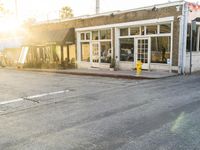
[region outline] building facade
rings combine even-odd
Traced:
[[[52,29],[38,30],[41,28],[37,28],[36,30],[33,29],[29,30],[28,34],[27,34],[23,44],[22,52],[20,58],[20,63],[24,63],[24,67],[45,68],[58,68],[73,67],[75,63],[76,57],[76,51],[74,43],[75,43],[74,36],[75,36],[74,31],[74,29]]]
[[[182,14],[183,8],[183,2],[177,2],[175,3],[171,3],[149,7],[121,12],[112,13],[108,15],[98,17],[99,22],[104,22],[103,26],[99,23],[100,24],[95,24],[95,20],[93,26],[84,27],[80,28],[76,28],[77,40],[77,60],[79,68],[89,68],[91,67],[108,68],[110,67],[111,60],[114,59],[116,63],[117,68],[121,70],[130,70],[134,69],[138,60],[143,63],[142,68],[146,70],[153,70],[155,69],[172,71],[173,70],[178,71],[178,59],[179,45],[180,21],[179,16],[183,15]],[[87,21],[92,22],[88,19]]]
[[[195,9],[191,10],[191,4],[184,1],[178,1],[153,6],[123,11],[117,11],[106,13],[63,20],[58,20],[37,24],[32,27],[32,31],[42,32],[52,30],[74,30],[74,40],[70,44],[75,52],[76,56],[76,63],[78,68],[92,68],[109,69],[111,63],[115,62],[115,67],[120,70],[131,70],[135,69],[137,61],[142,61],[142,68],[146,70],[156,70],[175,71],[180,73],[184,73],[188,72],[191,66],[188,62],[192,62],[193,66],[192,71],[200,70],[199,51],[199,43],[200,31],[197,23],[197,29],[194,35],[193,43],[193,50],[195,46],[197,50],[192,52],[192,61],[188,50],[188,46],[190,48],[189,35],[191,20],[198,18],[200,10],[196,9],[199,5],[194,5]],[[63,59],[63,51],[61,48],[60,58],[61,62]],[[69,41],[66,38],[65,41]]]

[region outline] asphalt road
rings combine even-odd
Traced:
[[[179,76],[156,80],[132,80],[92,77],[64,75],[49,73],[44,73],[28,72],[0,69],[0,149],[5,150],[88,150],[200,150],[200,74],[197,73],[191,76]]]

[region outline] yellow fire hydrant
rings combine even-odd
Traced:
[[[141,61],[137,61],[136,66],[136,73],[137,75],[141,75],[142,71],[142,62]]]

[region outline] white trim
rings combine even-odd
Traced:
[[[90,61],[89,61],[92,67],[93,63],[93,56],[92,52],[93,54],[92,49],[93,45],[92,38],[92,33],[91,31],[91,35],[89,43],[90,48],[89,46],[90,56]],[[82,42],[81,40],[80,43]],[[81,59],[81,61],[82,61],[82,60]]]
[[[173,34],[174,28],[173,30],[174,24],[175,23],[171,22],[171,32],[170,41],[171,39],[170,44],[171,44],[170,47],[170,65],[169,72],[172,72],[173,56]]]
[[[170,36],[173,34],[169,33],[165,33],[167,34],[157,34],[145,35],[141,35],[127,36],[120,36],[119,39],[128,38],[137,38],[150,37],[161,37]]]
[[[198,27],[197,32],[198,32],[197,35],[197,42],[196,51],[199,52],[200,44],[199,46],[200,34],[200,27]]]
[[[77,61],[78,63],[81,62],[81,43],[79,42],[81,38],[80,35],[81,37],[80,33],[75,34],[77,35],[77,39],[76,43],[77,47]]]
[[[78,32],[86,31],[95,30],[105,29],[115,27],[119,27],[117,28],[124,27],[135,26],[135,25],[139,26],[138,25],[156,24],[161,23],[174,21],[174,16],[171,16],[169,17],[160,18],[156,19],[152,19],[137,21],[128,22],[124,23],[112,24],[106,25],[94,26],[82,28],[76,28],[75,31]]]
[[[111,64],[109,63],[101,63],[101,42],[110,42],[111,44],[111,56],[113,59],[113,48],[114,50],[113,45],[114,47],[113,42],[113,29],[111,28],[108,29],[112,32],[110,33],[111,35],[111,39],[101,39],[100,34],[100,30],[96,29],[95,31],[98,31],[98,40],[92,40],[92,30],[88,31],[76,32],[78,38],[77,39],[77,47],[78,45],[77,52],[79,53],[78,56],[79,56],[78,63],[79,64],[83,62],[86,62],[81,60],[81,43],[89,42],[87,43],[89,43],[90,51],[90,60],[87,64],[87,65],[90,64],[90,67],[96,67],[101,68],[102,66],[106,66],[106,64]],[[99,62],[93,62],[93,44],[97,44],[98,46],[98,50]],[[80,39],[81,33],[84,33],[86,36],[86,33],[90,33],[90,40],[82,40]]]
[[[160,24],[158,24],[157,29],[157,34],[160,34]]]
[[[148,40],[148,54],[147,52],[148,55],[148,59],[147,57],[148,61],[147,59],[148,62],[147,63],[143,63],[142,66],[143,69],[147,69],[150,70],[151,56],[150,57],[151,54],[150,49],[151,45],[151,41],[150,37],[143,37],[139,38],[135,38],[134,40],[135,46],[134,44],[135,50],[134,49],[135,54],[133,55],[135,55],[134,59],[135,65],[135,67],[138,60],[138,40]]]
[[[149,60],[148,64],[149,66],[148,67],[150,68],[148,68],[150,72],[151,68],[151,38],[149,36],[148,41],[148,62]]]
[[[93,41],[95,42],[91,41],[90,52],[91,57],[90,61],[91,63],[91,67],[99,67],[100,62],[101,64],[100,51],[100,41]],[[96,45],[97,45],[98,51],[98,62],[93,62],[93,57],[94,59],[93,52],[93,46]]]
[[[115,28],[115,59],[117,56],[116,62],[120,62],[120,40],[119,42],[120,33],[119,28]]]
[[[114,51],[114,45],[113,41],[114,43],[113,38],[114,40],[113,36],[114,38],[113,34],[114,28],[111,28],[111,62],[113,58],[114,60],[115,58],[116,57],[112,54],[114,54],[113,49]]]

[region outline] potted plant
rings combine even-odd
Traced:
[[[115,61],[115,59],[111,59],[110,67],[110,71],[114,71],[115,69],[115,64],[116,66]]]

